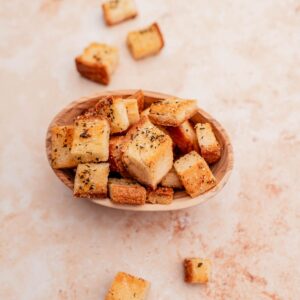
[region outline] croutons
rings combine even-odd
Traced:
[[[204,284],[208,282],[210,278],[211,274],[211,262],[209,259],[193,258],[189,258],[184,260],[185,281],[188,283],[199,283]]]
[[[176,189],[182,189],[183,187],[177,174],[173,166],[172,168],[165,176],[162,180],[160,184],[164,187],[168,187]]]
[[[106,24],[110,26],[113,25],[117,24],[129,19],[133,18],[137,16],[137,11],[136,6],[134,0],[110,0],[106,2],[102,5],[102,7],[103,13]]]
[[[101,163],[97,164],[93,163],[88,163],[86,164],[79,164],[77,168],[76,173],[74,185],[74,196],[78,197],[87,198],[105,198],[107,195],[107,186],[109,170],[109,163]]]
[[[106,85],[108,85],[111,79],[111,75],[115,70],[118,64],[119,58],[118,49],[114,47],[104,44],[92,43],[84,50],[83,54],[75,58],[75,61],[78,72],[84,77],[90,80]]]
[[[119,272],[116,276],[104,300],[146,300],[147,293],[150,287],[150,282],[145,280],[123,272]]]
[[[199,147],[197,137],[193,127],[189,121],[187,120],[177,127],[168,127],[167,129],[173,141],[173,143],[177,145],[181,152],[185,154],[190,152],[191,151],[196,150],[194,151],[199,152]]]
[[[132,98],[137,100],[139,110],[140,114],[143,110],[144,108],[144,92],[143,94],[142,90],[139,90],[132,95],[127,97],[128,98]]]
[[[216,180],[214,176],[208,166],[205,160],[196,152],[192,151],[175,161],[174,166],[182,184],[187,192],[191,197],[195,197],[205,192],[210,189],[216,185]]]
[[[146,200],[146,189],[142,186],[136,182],[132,180],[121,178],[123,179],[119,179],[113,178],[115,179],[109,179],[109,193],[110,199],[114,202],[118,204],[138,205],[142,205],[145,204]]]
[[[123,100],[125,104],[127,111],[129,123],[130,126],[134,124],[139,121],[140,118],[138,104],[136,99],[132,98],[127,98]]]
[[[166,187],[159,187],[155,190],[148,189],[147,200],[146,202],[153,204],[171,204],[173,200],[173,198],[174,192],[172,188]]]
[[[150,107],[149,117],[151,121],[155,124],[165,126],[172,126],[177,127],[181,125],[185,121],[191,117],[195,114],[197,110],[196,101],[194,100],[185,100],[173,97],[174,98],[169,98],[152,104]]]
[[[71,150],[73,138],[73,130],[74,130],[72,125],[68,126],[56,126],[51,129],[51,141],[52,147],[51,151],[52,167],[56,169],[63,168],[72,168],[77,166],[78,162],[71,153]]]
[[[161,32],[157,23],[153,23],[152,25],[146,28],[136,31],[129,32],[127,36],[127,44],[130,51],[134,59],[138,60],[149,56],[157,54],[162,49],[164,45],[164,41]]]
[[[82,116],[75,121],[74,126],[74,134],[71,152],[78,162],[81,163],[98,162],[107,161],[109,156],[109,141],[110,129],[108,121],[99,117],[92,116],[88,117]]]
[[[216,162],[220,159],[221,155],[221,149],[220,145],[217,140],[213,131],[211,124],[207,123],[197,123],[195,127],[198,141],[201,151],[201,155],[206,161],[206,162],[210,164]]]
[[[126,130],[129,126],[129,121],[127,113],[127,111],[125,103],[123,99],[111,96],[102,99],[96,104],[95,108],[97,115],[98,115],[104,118],[107,118],[110,123],[111,130],[111,134],[122,132]]]
[[[173,161],[172,141],[170,137],[164,133],[151,123],[147,117],[143,117],[137,124],[130,129],[126,135],[127,142],[124,146],[122,160],[127,170],[133,178],[134,178],[139,182],[151,187],[151,188],[155,189],[157,185],[172,167]]]

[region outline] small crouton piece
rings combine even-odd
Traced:
[[[164,45],[164,41],[161,32],[157,23],[153,23],[152,25],[146,28],[136,31],[129,32],[127,36],[127,44],[133,58],[137,60],[150,56],[154,55],[160,52]]]
[[[221,155],[221,149],[220,145],[217,140],[213,131],[211,124],[207,123],[198,123],[195,127],[198,141],[201,151],[201,155],[206,161],[209,164],[216,162],[220,159]]]
[[[134,124],[139,121],[140,117],[139,112],[137,100],[133,98],[127,98],[123,100],[125,104],[127,111],[129,122],[129,124],[130,126]]]
[[[185,154],[190,152],[191,151],[196,150],[194,151],[199,152],[199,147],[197,137],[194,129],[190,122],[187,120],[177,127],[168,127],[167,129],[172,139],[174,144],[177,145],[180,151]]]
[[[159,187],[155,190],[148,189],[147,200],[146,202],[148,203],[155,204],[171,204],[173,200],[173,198],[174,192],[172,188],[166,187]]]
[[[150,282],[145,280],[123,272],[119,272],[116,276],[104,300],[146,300],[147,294],[150,287]]]
[[[139,182],[151,187],[155,189],[157,185],[172,167],[173,161],[172,141],[171,138],[151,123],[147,117],[144,117],[127,132],[126,137],[127,141],[124,146],[122,160],[127,170],[133,178],[134,178]]]
[[[181,182],[185,188],[187,192],[191,197],[195,197],[207,191],[216,185],[216,180],[205,160],[196,152],[192,151],[175,161],[174,166],[177,173],[179,177]]]
[[[182,189],[183,187],[177,174],[173,166],[172,168],[166,175],[162,180],[160,184],[164,187],[168,187],[176,189]]]
[[[109,96],[102,99],[96,104],[95,108],[97,115],[107,119],[110,123],[111,130],[111,134],[122,132],[126,130],[129,126],[129,122],[125,103],[123,99],[114,97],[113,96]]]
[[[109,196],[111,200],[115,203],[120,204],[137,205],[141,205],[145,204],[146,200],[146,189],[142,186],[136,182],[132,180],[121,178],[123,179],[119,179],[113,178],[115,179],[109,179]]]
[[[87,164],[79,164],[77,168],[76,173],[74,185],[74,196],[84,198],[105,198],[107,195],[107,186],[109,170],[109,163],[101,163],[97,164],[93,163],[89,163]]]
[[[119,58],[118,49],[109,45],[96,43],[92,43],[84,50],[83,54],[75,58],[75,61],[78,72],[84,77],[95,82],[103,84],[108,85],[111,79],[111,75],[115,70],[118,64]]]
[[[137,100],[139,110],[140,114],[143,110],[144,108],[144,92],[143,94],[142,90],[138,90],[137,92],[132,95],[127,97],[128,98],[132,98]]]
[[[188,258],[184,260],[185,281],[188,283],[198,283],[203,284],[207,283],[210,279],[211,273],[211,262],[209,259],[193,258]]]
[[[98,162],[107,161],[109,156],[109,139],[110,129],[109,124],[107,120],[92,116],[90,117],[82,116],[75,120],[74,127],[74,134],[71,152],[74,156],[76,160],[80,163]]]
[[[196,113],[197,109],[196,100],[185,100],[173,97],[154,103],[150,107],[149,119],[155,124],[165,126],[170,126],[177,127],[181,125],[185,121],[191,117]]]
[[[51,151],[52,167],[56,169],[63,168],[71,168],[76,167],[78,163],[71,153],[71,150],[73,138],[73,131],[74,129],[72,125],[68,126],[56,126],[51,129],[51,141],[52,149]]]
[[[134,0],[109,0],[102,5],[102,8],[105,21],[108,26],[114,25],[122,22],[126,20],[131,19],[137,16],[137,11],[136,7],[135,2]]]

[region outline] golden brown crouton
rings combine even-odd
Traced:
[[[144,92],[143,94],[142,90],[139,90],[132,95],[127,97],[128,98],[132,98],[137,100],[139,110],[140,114],[143,110],[144,108]]]
[[[118,64],[119,58],[118,49],[114,47],[108,45],[96,43],[92,43],[85,49],[82,55],[78,56],[75,60],[77,69],[80,74],[84,77],[91,80],[101,84],[108,85],[111,79],[111,75],[115,70]]]
[[[157,54],[162,49],[164,45],[164,41],[161,32],[157,23],[153,23],[152,25],[146,28],[136,31],[129,32],[127,36],[127,44],[130,51],[134,59],[138,60],[149,56]]]
[[[56,126],[51,129],[51,141],[52,149],[51,151],[52,167],[56,169],[61,168],[71,168],[76,167],[78,163],[71,153],[71,150],[73,138],[73,129],[74,131],[73,124],[69,126]]]
[[[192,151],[175,161],[174,166],[177,173],[179,177],[181,182],[185,188],[187,192],[191,197],[195,197],[205,192],[210,189],[216,185],[216,180],[209,167],[203,158],[196,152]]]
[[[127,112],[129,123],[130,126],[134,124],[139,121],[140,117],[137,100],[133,98],[127,98],[123,100],[125,104],[127,111]]]
[[[107,161],[109,156],[109,139],[110,129],[108,121],[99,117],[90,116],[92,117],[81,116],[75,121],[74,126],[74,134],[71,152],[77,160],[77,161],[81,163],[96,162]]]
[[[207,123],[197,123],[195,127],[198,141],[201,151],[201,155],[206,161],[206,162],[210,164],[215,162],[219,160],[221,156],[221,149],[220,145],[217,140],[213,131],[211,124]]]
[[[146,300],[147,293],[150,287],[150,282],[123,272],[119,272],[116,276],[104,300]]]
[[[154,204],[171,204],[173,200],[173,198],[174,192],[172,188],[166,187],[158,187],[156,190],[148,189],[147,200],[146,202]]]
[[[165,176],[162,180],[160,184],[165,187],[170,187],[176,189],[182,189],[183,187],[177,174],[173,166],[172,168]]]
[[[84,198],[105,198],[107,195],[107,186],[109,170],[109,163],[101,163],[97,164],[93,163],[87,164],[79,164],[77,168],[76,173],[74,185],[74,196]]]
[[[173,97],[174,98],[169,98],[152,104],[150,107],[149,117],[151,121],[155,124],[165,126],[172,126],[177,127],[181,125],[185,121],[191,117],[195,114],[197,110],[196,101],[194,100],[185,100]]]
[[[186,282],[191,283],[199,283],[203,284],[208,282],[210,278],[211,274],[211,263],[209,259],[193,258],[189,258],[184,260],[185,280]]]
[[[102,5],[102,7],[103,13],[106,24],[110,26],[113,25],[117,24],[129,19],[133,18],[137,16],[137,11],[136,6],[134,0],[110,0],[106,2]]]

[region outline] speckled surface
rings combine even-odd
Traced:
[[[0,85],[1,89],[0,116],[1,143],[0,148],[0,227],[0,299],[7,300],[60,300],[103,299],[115,273],[120,270],[129,272],[150,280],[152,285],[148,300],[255,300],[297,300],[300,294],[300,210],[299,187],[300,139],[299,135],[300,87],[300,1],[281,0],[205,1],[181,1],[137,0],[140,16],[136,19],[112,28],[106,28],[103,24],[99,1],[72,0],[15,1],[2,1],[0,9]],[[120,47],[121,62],[108,89],[142,88],[187,97],[198,98],[200,106],[217,118],[227,129],[231,136],[235,152],[235,169],[227,185],[218,196],[195,208],[171,213],[133,213],[106,209],[90,203],[73,199],[70,193],[54,175],[48,165],[44,148],[44,142],[47,126],[53,116],[71,101],[106,88],[79,77],[75,70],[73,59],[91,41],[109,42]],[[133,61],[124,45],[126,32],[157,20],[166,39],[166,46],[159,56],[138,62]],[[182,259],[187,256],[210,257],[213,263],[213,278],[207,286],[189,286],[182,281]]]

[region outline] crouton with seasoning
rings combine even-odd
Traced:
[[[160,184],[164,187],[168,187],[176,189],[182,189],[183,187],[183,186],[173,166],[172,168],[165,176],[162,180]]]
[[[126,98],[131,98],[132,100],[132,98],[137,100],[139,110],[140,114],[143,110],[144,108],[144,94],[142,90],[138,90],[138,91],[131,95]]]
[[[171,204],[173,200],[174,192],[172,188],[168,187],[158,187],[156,190],[148,189],[147,198],[147,203],[156,204]]]
[[[137,100],[134,98],[127,98],[123,100],[125,104],[127,111],[128,118],[129,120],[129,124],[130,126],[134,124],[139,121],[140,117],[138,105]]]

